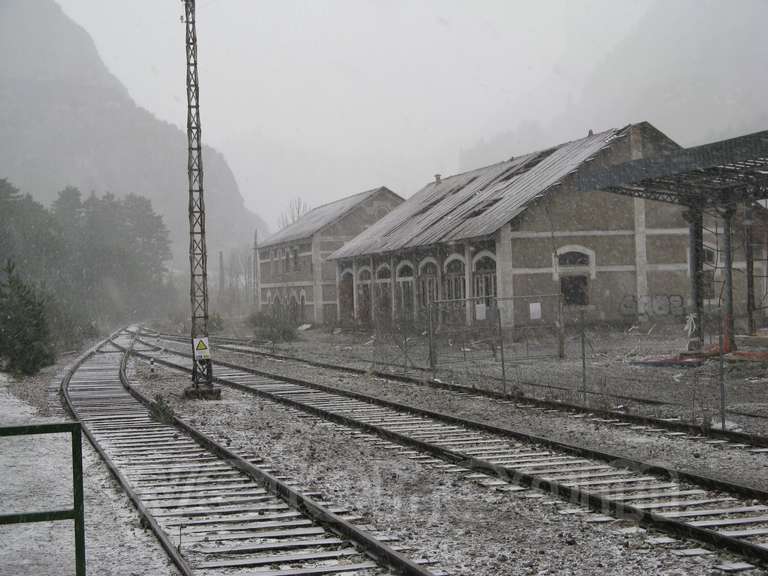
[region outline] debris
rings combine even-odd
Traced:
[[[693,356],[677,354],[670,356],[653,356],[638,360],[631,361],[630,364],[642,366],[669,367],[694,367],[702,365],[705,362],[706,358],[702,356]]]

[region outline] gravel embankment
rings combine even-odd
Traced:
[[[178,574],[151,533],[141,528],[134,509],[84,436],[83,445],[83,458],[86,529],[86,558],[88,574],[116,576],[170,576]],[[56,434],[7,438],[0,438],[0,499],[4,513],[72,508],[71,441],[69,435]],[[50,523],[20,524],[0,527],[0,576],[32,574],[38,576],[57,576],[74,573],[74,545],[73,522],[63,521]],[[35,377],[16,380],[0,372],[0,426],[56,422],[62,421],[61,417],[45,417],[49,412],[48,385],[62,364],[45,369]]]
[[[187,401],[181,396],[189,377],[160,367],[153,377],[140,360],[129,370],[139,389],[150,398],[162,394],[178,414],[239,453],[258,455],[276,470],[323,494],[328,501],[348,506],[368,524],[398,536],[408,548],[409,556],[433,558],[453,576],[500,576],[530,574],[597,574],[644,575],[711,574],[714,566],[725,558],[720,554],[686,559],[672,554],[672,548],[689,547],[680,541],[671,547],[653,546],[646,541],[651,534],[616,534],[616,530],[628,524],[616,521],[605,524],[588,523],[584,515],[563,515],[558,512],[569,507],[566,503],[501,493],[481,487],[474,483],[385,450],[377,450],[372,444],[322,420],[232,389],[224,389],[222,402]]]
[[[446,413],[589,448],[598,448],[617,455],[646,461],[651,464],[699,473],[768,490],[768,453],[754,454],[745,450],[731,449],[708,445],[701,441],[665,437],[661,434],[650,434],[569,417],[564,413],[545,413],[539,410],[517,408],[513,405],[500,403],[492,399],[477,398],[425,386],[319,368],[302,363],[288,362],[219,350],[216,355],[225,360],[282,375],[300,378],[341,389],[364,393],[379,398]]]

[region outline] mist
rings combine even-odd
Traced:
[[[637,2],[584,1],[508,2],[255,2],[247,0],[202,0],[198,9],[202,117],[205,141],[223,152],[249,208],[266,219],[273,228],[292,197],[299,196],[313,206],[382,184],[407,197],[437,173],[448,174],[583,136],[586,132],[648,119],[680,144],[689,145],[764,128],[768,120],[758,96],[764,92],[766,52],[758,26],[768,14],[768,6],[758,0],[743,0],[736,11],[731,3],[711,1]],[[66,13],[89,31],[106,65],[123,82],[136,102],[163,120],[185,127],[183,29],[180,3],[140,0],[118,15],[111,4],[83,0],[59,0]]]

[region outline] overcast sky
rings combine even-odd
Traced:
[[[379,185],[388,185],[403,196],[410,196],[437,172],[449,174],[460,170],[460,152],[499,134],[527,129],[541,132],[528,141],[549,145],[609,126],[580,124],[579,118],[563,122],[553,120],[567,117],[596,67],[607,60],[653,6],[654,2],[603,0],[496,1],[484,0],[328,0],[324,1],[197,0],[203,138],[226,154],[248,205],[274,225],[292,196],[301,196],[312,206]],[[90,32],[106,64],[126,86],[137,103],[162,118],[184,128],[185,114],[183,4],[177,0],[133,0],[129,3],[82,0],[57,0],[69,15]],[[524,151],[511,149],[496,160]],[[684,141],[687,135],[670,133],[670,137]],[[645,119],[626,117],[619,124]]]

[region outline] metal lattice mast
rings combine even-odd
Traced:
[[[191,332],[193,351],[193,382],[196,387],[200,384],[212,385],[212,366],[207,339],[208,328],[207,252],[205,234],[205,216],[201,127],[200,121],[197,46],[195,19],[195,0],[183,0],[185,7],[186,39],[187,132],[188,140],[189,219],[190,244],[189,248],[191,275],[190,291],[191,311]],[[204,345],[200,344],[200,339],[204,339]]]

